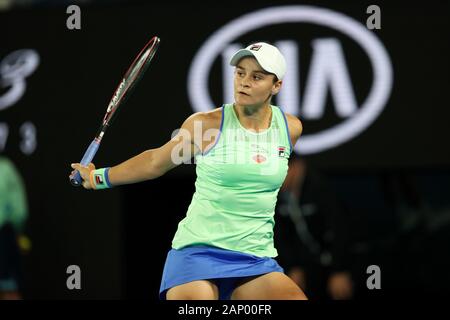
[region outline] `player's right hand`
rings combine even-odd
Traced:
[[[87,166],[83,166],[79,163],[72,163],[71,166],[74,170],[71,173],[71,175],[75,173],[76,170],[78,170],[80,174],[83,181],[82,182],[82,186],[86,189],[93,189],[93,187],[90,181],[90,171],[95,170],[95,166],[92,162]]]

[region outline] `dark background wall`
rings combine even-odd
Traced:
[[[25,257],[25,298],[156,298],[164,260],[178,222],[184,215],[194,191],[195,165],[180,166],[158,180],[96,192],[89,192],[71,187],[67,179],[70,163],[78,161],[93,136],[114,88],[133,57],[150,36],[157,35],[161,38],[161,45],[150,68],[107,134],[95,161],[98,167],[114,165],[146,149],[157,147],[169,140],[173,131],[193,112],[186,85],[191,62],[200,48],[213,33],[237,17],[262,9],[285,4],[303,4],[340,12],[365,26],[369,3],[359,2],[219,2],[212,5],[205,2],[171,2],[147,4],[143,2],[102,2],[81,4],[82,30],[67,30],[65,5],[52,3],[0,11],[1,46],[0,59],[19,49],[34,49],[40,56],[40,65],[26,80],[26,91],[19,101],[0,112],[0,124],[8,126],[8,137],[0,154],[14,161],[25,180],[30,208],[27,230],[33,245],[31,252]],[[318,153],[305,155],[312,165],[326,174],[348,207],[355,246],[355,272],[363,279],[366,264],[386,265],[386,287],[395,290],[407,290],[412,277],[422,276],[414,285],[423,290],[442,290],[449,280],[444,268],[448,265],[448,213],[450,193],[449,110],[448,106],[449,70],[449,2],[438,1],[404,5],[385,2],[378,2],[382,13],[382,29],[371,31],[386,49],[393,69],[393,86],[383,110],[373,123],[355,137],[337,146]],[[299,92],[304,92],[313,54],[312,41],[332,37],[341,43],[358,106],[362,104],[370,91],[373,72],[367,53],[347,35],[327,27],[303,23],[286,23],[244,33],[231,42],[245,45],[255,40],[275,41],[289,39],[299,44],[300,76]],[[398,213],[396,195],[409,191],[394,191],[390,185],[403,180],[402,176],[413,181],[405,185],[413,187],[428,211],[419,210],[415,233],[401,233],[405,218]],[[335,102],[328,91],[325,116],[317,120],[303,119],[304,137],[345,121],[335,113]],[[221,61],[217,56],[208,79],[211,98],[216,108],[223,102]],[[80,265],[83,273],[83,290],[72,292],[66,289],[66,267],[72,264]],[[30,155],[19,149],[25,137],[20,127],[30,121],[36,129],[36,148]],[[4,85],[0,90],[0,97],[11,89]],[[421,270],[416,273],[404,273],[416,266]],[[399,253],[408,253],[406,260]]]

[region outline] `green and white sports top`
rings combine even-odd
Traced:
[[[273,241],[274,213],[278,192],[287,174],[288,166],[288,159],[292,149],[286,117],[279,107],[272,105],[272,117],[270,127],[264,131],[256,133],[244,128],[239,121],[232,104],[224,104],[222,108],[222,118],[219,135],[212,147],[195,156],[197,177],[195,185],[196,189],[185,218],[178,224],[178,228],[172,242],[172,248],[177,249],[193,245],[208,245],[255,255],[262,257],[274,257],[278,254]]]

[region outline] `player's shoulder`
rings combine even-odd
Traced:
[[[295,133],[299,133],[299,135],[300,135],[303,129],[303,126],[301,120],[297,117],[291,114],[287,113],[285,113],[287,122],[290,130],[292,129],[294,132]]]
[[[301,135],[303,130],[303,126],[301,120],[297,117],[288,113],[285,113],[289,131],[290,136],[293,143],[294,144],[300,136]]]
[[[220,128],[220,126],[222,118],[222,109],[221,107],[211,110],[203,112],[197,112],[193,114],[192,114],[186,119],[185,124],[189,125],[190,126],[195,125],[195,123],[201,124],[203,130],[213,128]]]
[[[222,107],[217,107],[219,108],[216,108],[206,112],[202,112],[204,120],[207,121],[215,123],[219,122],[219,126],[222,119]]]

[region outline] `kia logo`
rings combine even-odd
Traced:
[[[354,138],[370,126],[384,109],[392,90],[393,74],[391,62],[388,53],[379,39],[361,23],[343,14],[327,9],[310,6],[295,5],[266,8],[244,15],[226,24],[208,38],[195,55],[188,74],[188,93],[191,105],[195,111],[207,111],[217,107],[212,101],[208,88],[208,80],[213,64],[218,58],[222,58],[223,72],[223,94],[225,102],[233,102],[233,68],[227,64],[232,54],[244,45],[232,43],[241,36],[264,27],[288,23],[306,23],[331,28],[349,37],[362,49],[369,59],[373,76],[370,89],[364,100],[358,106],[355,96],[352,82],[344,56],[344,50],[339,40],[333,37],[316,39],[310,44],[313,50],[303,93],[299,91],[298,68],[298,45],[295,41],[283,38],[273,43],[283,52],[287,60],[288,70],[283,82],[283,88],[277,96],[277,101],[284,111],[301,117],[304,121],[320,119],[324,113],[327,92],[329,91],[338,116],[343,120],[339,123],[316,133],[303,134],[295,148],[298,153],[305,154],[318,153],[337,146]]]

